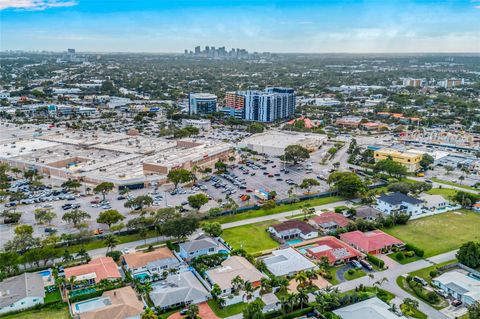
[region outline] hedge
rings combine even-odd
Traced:
[[[385,262],[382,260],[372,255],[368,254],[367,255],[367,260],[371,263],[378,267],[383,269],[385,265]]]
[[[424,250],[421,249],[411,244],[407,243],[406,245],[405,243],[405,249],[409,251],[414,251],[416,256],[420,257],[423,257],[424,255]]]

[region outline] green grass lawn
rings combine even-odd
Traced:
[[[417,309],[413,309],[413,313],[411,317],[413,318],[422,319],[427,319],[428,317],[428,316],[419,310]]]
[[[458,191],[453,189],[447,188],[432,188],[431,190],[427,191],[428,194],[435,195],[439,195],[443,196],[447,200],[455,196],[457,192]]]
[[[331,279],[325,279],[332,285],[336,285],[340,283],[338,280],[337,276],[336,274],[339,268],[340,267],[329,267],[329,268],[325,270],[328,271],[331,277]]]
[[[428,282],[430,283],[432,278],[430,276],[430,272],[439,268],[440,267],[451,264],[457,262],[457,260],[452,260],[446,262],[434,265],[431,266],[426,268],[420,269],[416,271],[409,273],[412,276],[416,276],[420,277],[424,279]]]
[[[319,198],[308,200],[290,204],[281,205],[269,210],[260,209],[258,210],[253,210],[235,214],[217,217],[210,221],[215,221],[223,224],[252,218],[266,216],[300,209],[307,205],[311,207],[328,204],[336,202],[343,200],[343,198],[338,196],[332,196],[334,197]]]
[[[245,308],[247,307],[248,303],[243,303],[243,302],[220,308],[217,302],[213,300],[209,300],[207,303],[215,314],[219,317],[221,318],[225,318],[231,316],[242,313]]]
[[[435,182],[444,184],[461,188],[469,190],[479,191],[476,188],[469,186],[461,184],[443,180],[434,177],[430,179]]]
[[[71,319],[67,306],[59,309],[50,308],[46,308],[38,310],[32,310],[19,313],[10,315],[2,316],[1,319],[40,319],[38,318],[45,319]]]
[[[352,280],[362,277],[366,275],[366,272],[361,269],[353,269],[355,270],[353,274],[349,274],[348,271],[344,273],[344,278],[349,281]]]
[[[44,302],[47,303],[58,301],[62,300],[61,299],[60,289],[59,291],[58,289],[55,291],[50,293],[46,293],[45,299]]]
[[[396,258],[397,252],[396,252],[386,255],[390,258],[403,265],[416,261],[421,259],[423,259],[415,255],[413,257],[409,257],[405,256],[406,257],[402,260],[399,260]]]
[[[384,231],[395,237],[407,243],[411,243],[425,251],[425,257],[429,257],[457,249],[464,243],[468,241],[480,241],[480,235],[479,229],[480,221],[480,215],[469,210],[460,210],[458,211],[445,213],[409,221],[407,225],[401,225],[386,229]]]
[[[222,238],[230,244],[235,249],[243,248],[249,253],[255,253],[270,249],[279,246],[279,243],[272,239],[266,230],[271,225],[278,223],[278,221],[270,220],[263,222],[225,229],[222,234]]]

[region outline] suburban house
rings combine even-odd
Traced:
[[[362,219],[368,221],[374,221],[378,219],[379,217],[383,216],[383,213],[377,209],[370,206],[362,206],[355,208],[356,213],[355,214],[352,218],[356,220]]]
[[[281,223],[270,226],[268,230],[273,236],[281,240],[287,241],[290,240],[300,238],[304,240],[310,239],[318,237],[318,231],[310,225],[302,221],[293,219]]]
[[[457,270],[453,270],[445,273],[433,279],[432,283],[454,298],[460,300],[467,305],[471,305],[475,303],[480,301],[480,278],[475,278]]]
[[[461,206],[452,204],[442,196],[438,195],[423,194],[419,197],[424,203],[423,208],[425,213],[440,213],[449,211],[461,208]]]
[[[137,278],[145,278],[146,276],[153,277],[154,274],[161,275],[165,271],[172,269],[179,269],[181,263],[175,256],[166,246],[152,251],[141,251],[122,255],[122,261],[128,271],[130,271],[133,276]]]
[[[177,274],[170,275],[163,281],[156,283],[152,286],[152,290],[149,295],[155,306],[163,309],[167,309],[192,304],[197,304],[205,301],[209,298],[210,294],[202,284],[191,271],[184,271]]]
[[[324,212],[317,216],[315,216],[309,220],[309,223],[317,229],[321,231],[326,234],[334,232],[339,229],[347,226],[351,221],[345,217],[341,214],[333,212]]]
[[[378,298],[374,297],[339,309],[332,311],[343,319],[356,319],[360,318],[371,319],[397,319],[404,318],[403,316],[401,317],[390,310],[390,306]]]
[[[64,270],[65,274],[65,277],[68,281],[71,277],[75,277],[75,282],[79,283],[78,287],[82,287],[86,285],[93,285],[98,283],[102,280],[116,280],[122,278],[117,265],[114,260],[110,257],[102,257],[98,258],[92,259],[89,263],[73,267],[67,268]],[[77,288],[76,286],[72,288]]]
[[[44,303],[45,294],[43,278],[37,273],[23,273],[23,274],[5,279],[4,281],[0,282],[0,314],[27,309]]]
[[[272,256],[262,259],[265,264],[267,268],[273,275],[277,276],[294,275],[299,272],[313,269],[317,266],[301,254],[292,248],[286,248],[273,251]]]
[[[101,297],[75,303],[71,305],[72,313],[81,319],[135,319],[140,317],[144,310],[144,304],[138,298],[132,287],[128,286],[104,292]]]
[[[243,301],[243,294],[240,293],[239,296],[233,296],[232,293],[234,288],[231,281],[238,276],[241,279],[246,282],[250,282],[253,287],[259,287],[262,278],[267,278],[267,276],[262,273],[244,257],[238,256],[232,256],[221,263],[221,266],[211,269],[206,271],[206,278],[212,286],[216,284],[219,286],[222,292],[221,296],[225,299],[227,305],[238,303]],[[259,297],[259,289],[257,289],[254,294],[254,298]]]
[[[302,248],[306,255],[313,259],[320,261],[324,258],[327,258],[329,263],[331,266],[343,263],[346,263],[352,260],[356,260],[364,258],[364,254],[336,238],[332,236],[326,236],[318,239],[313,245],[309,245],[308,248]]]
[[[422,214],[423,202],[422,200],[409,196],[399,192],[388,194],[383,194],[377,198],[377,204],[376,208],[385,214],[390,215],[401,212],[407,213],[413,216]]]
[[[390,251],[392,247],[400,247],[404,245],[404,243],[398,239],[390,235],[385,233],[380,230],[376,230],[368,232],[362,232],[357,230],[355,231],[344,233],[340,235],[340,239],[344,242],[364,253],[373,254],[378,254]]]
[[[209,237],[201,238],[179,244],[180,251],[179,252],[180,257],[185,260],[190,260],[194,258],[199,256],[204,255],[214,254],[218,252],[219,248],[219,243],[214,239]]]

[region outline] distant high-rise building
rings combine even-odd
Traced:
[[[225,106],[222,110],[223,113],[227,116],[229,116],[234,117],[238,119],[242,119],[244,118],[245,110],[245,96],[240,94],[236,92],[226,92],[225,101]]]
[[[199,55],[201,51],[201,50],[200,46],[196,46],[195,49],[195,55]]]
[[[217,96],[213,94],[207,93],[189,93],[189,114],[207,115],[213,113],[217,111]]]
[[[425,80],[421,79],[408,78],[404,78],[403,81],[403,86],[414,87],[423,87],[425,84]]]
[[[245,120],[263,122],[273,122],[275,121],[289,118],[293,116],[295,111],[295,94],[293,89],[289,88],[272,87],[266,89],[263,91],[250,91],[240,92],[238,93],[245,96]]]

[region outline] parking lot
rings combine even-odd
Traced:
[[[317,180],[321,184],[311,188],[311,192],[319,192],[328,190],[328,186],[325,181],[328,176],[328,168],[322,167],[314,161],[317,154],[314,153],[311,160],[304,163],[293,166],[285,163],[278,158],[270,157],[256,156],[231,166],[224,174],[214,175],[212,179],[200,183],[207,187],[206,191],[213,199],[222,199],[229,197],[240,203],[242,194],[249,194],[251,198],[250,203],[259,199],[252,196],[255,190],[263,189],[267,192],[274,191],[277,193],[277,198],[288,198],[290,188],[293,193],[299,195],[307,191],[306,189],[301,189],[297,187],[306,178],[312,178]]]

